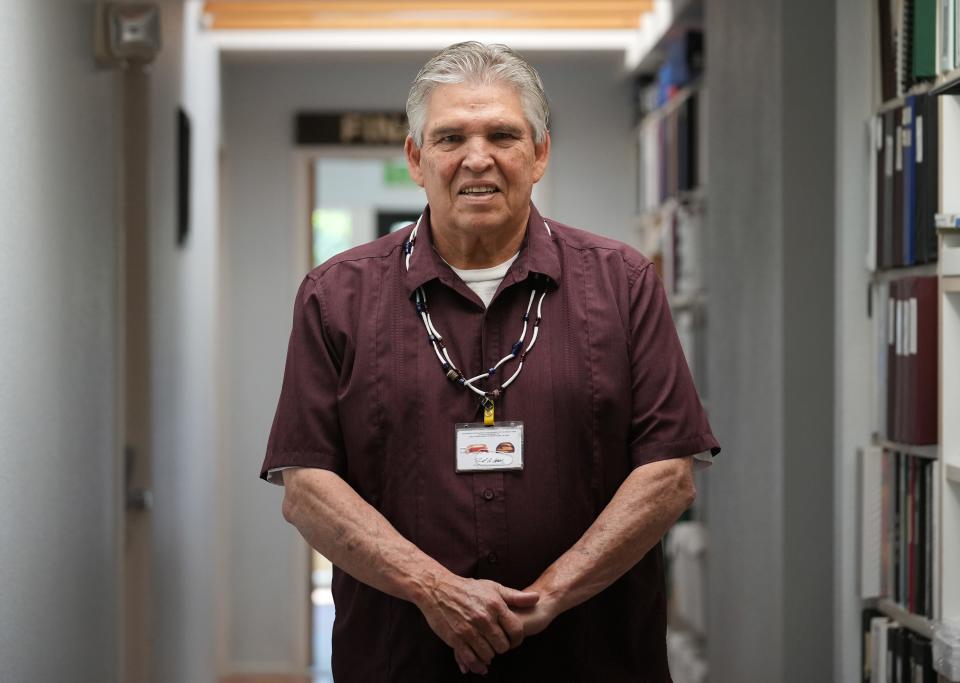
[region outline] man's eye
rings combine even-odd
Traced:
[[[439,141],[442,144],[451,144],[459,142],[462,140],[462,136],[453,134],[451,135],[447,135],[440,138]]]
[[[497,132],[492,135],[493,139],[498,141],[514,139],[516,137],[512,133],[506,132]]]

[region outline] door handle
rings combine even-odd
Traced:
[[[128,489],[126,503],[126,509],[129,511],[147,511],[153,508],[153,496],[151,491],[143,488]]]
[[[129,511],[147,511],[153,508],[153,497],[152,492],[148,489],[140,487],[132,487],[131,483],[136,465],[136,450],[132,447],[128,446],[125,450],[125,469],[126,491],[126,509]]]

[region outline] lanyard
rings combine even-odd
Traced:
[[[542,303],[546,293],[546,288],[541,292],[537,303],[536,316],[533,322],[533,330],[529,345],[524,349],[524,342],[530,320],[530,313],[538,292],[535,287],[531,292],[527,307],[523,317],[523,326],[519,339],[512,347],[510,352],[485,372],[468,379],[452,360],[441,335],[434,325],[427,304],[426,292],[422,286],[417,288],[414,301],[416,310],[426,329],[428,338],[448,380],[465,387],[480,397],[480,402],[484,410],[484,425],[494,426],[494,403],[519,376],[525,359],[536,343],[541,319]],[[505,363],[518,357],[519,362],[513,374],[497,388],[489,392],[474,385],[484,378],[492,378]],[[405,255],[405,264],[408,272],[422,216],[421,215],[403,248]],[[548,233],[553,234],[545,220],[544,225]]]

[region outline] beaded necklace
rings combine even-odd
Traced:
[[[426,292],[422,286],[416,289],[414,302],[416,310],[426,329],[432,347],[448,380],[465,387],[480,397],[480,402],[484,410],[484,424],[491,427],[494,423],[494,403],[519,376],[525,359],[536,343],[541,319],[542,303],[546,293],[546,286],[540,294],[537,304],[536,317],[533,323],[533,330],[529,345],[524,349],[524,341],[530,320],[530,313],[538,292],[535,287],[531,292],[527,307],[523,317],[523,327],[518,341],[514,343],[509,353],[487,371],[468,379],[452,360],[441,335],[434,326],[427,304]],[[505,363],[519,356],[519,363],[513,374],[497,388],[489,392],[474,385],[484,378],[492,378]],[[403,246],[406,270],[408,271],[422,217],[421,215],[409,237]],[[545,220],[544,225],[548,233],[553,234]]]

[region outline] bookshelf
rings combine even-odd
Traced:
[[[705,380],[704,364],[696,362],[703,354],[703,314],[706,298],[703,280],[702,246],[707,196],[703,175],[705,164],[703,153],[706,132],[705,113],[706,88],[703,78],[699,76],[673,92],[667,100],[642,112],[635,128],[638,168],[637,207],[635,226],[638,248],[655,262],[665,288],[699,390],[704,398]]]
[[[875,645],[886,640],[887,627],[931,640],[939,623],[960,617],[960,514],[960,352],[960,229],[936,227],[935,214],[960,214],[960,139],[960,53],[944,53],[940,44],[929,45],[924,36],[942,36],[949,6],[949,27],[955,21],[956,1],[935,4],[936,28],[931,34],[912,26],[908,19],[920,17],[919,2],[905,2],[900,37],[883,34],[883,19],[876,46],[882,92],[895,95],[878,105],[870,122],[870,241],[866,252],[871,281],[869,315],[874,321],[873,348],[874,420],[861,461],[861,595],[864,609],[873,609],[890,620],[885,626],[881,615],[864,624],[865,636]],[[926,50],[936,50],[939,73],[924,77],[914,60]],[[929,301],[927,328],[937,344],[916,351],[924,328],[919,308],[925,295]],[[916,425],[928,411],[937,417],[932,432]],[[920,366],[928,368],[935,359],[934,374],[921,374]],[[925,282],[928,294],[920,295],[917,282]]]
[[[675,0],[668,11],[661,11],[656,26],[645,32],[646,42],[631,74],[636,83],[637,111],[632,143],[636,150],[637,176],[635,226],[636,246],[654,262],[663,283],[681,344],[703,403],[707,404],[705,348],[706,332],[706,294],[703,278],[703,229],[707,204],[706,167],[706,108],[707,90],[703,67],[703,0]],[[674,679],[678,683],[699,683],[706,678],[706,570],[708,541],[704,513],[708,489],[704,477],[698,476],[698,499],[690,513],[669,532],[665,544],[668,566],[668,654]]]

